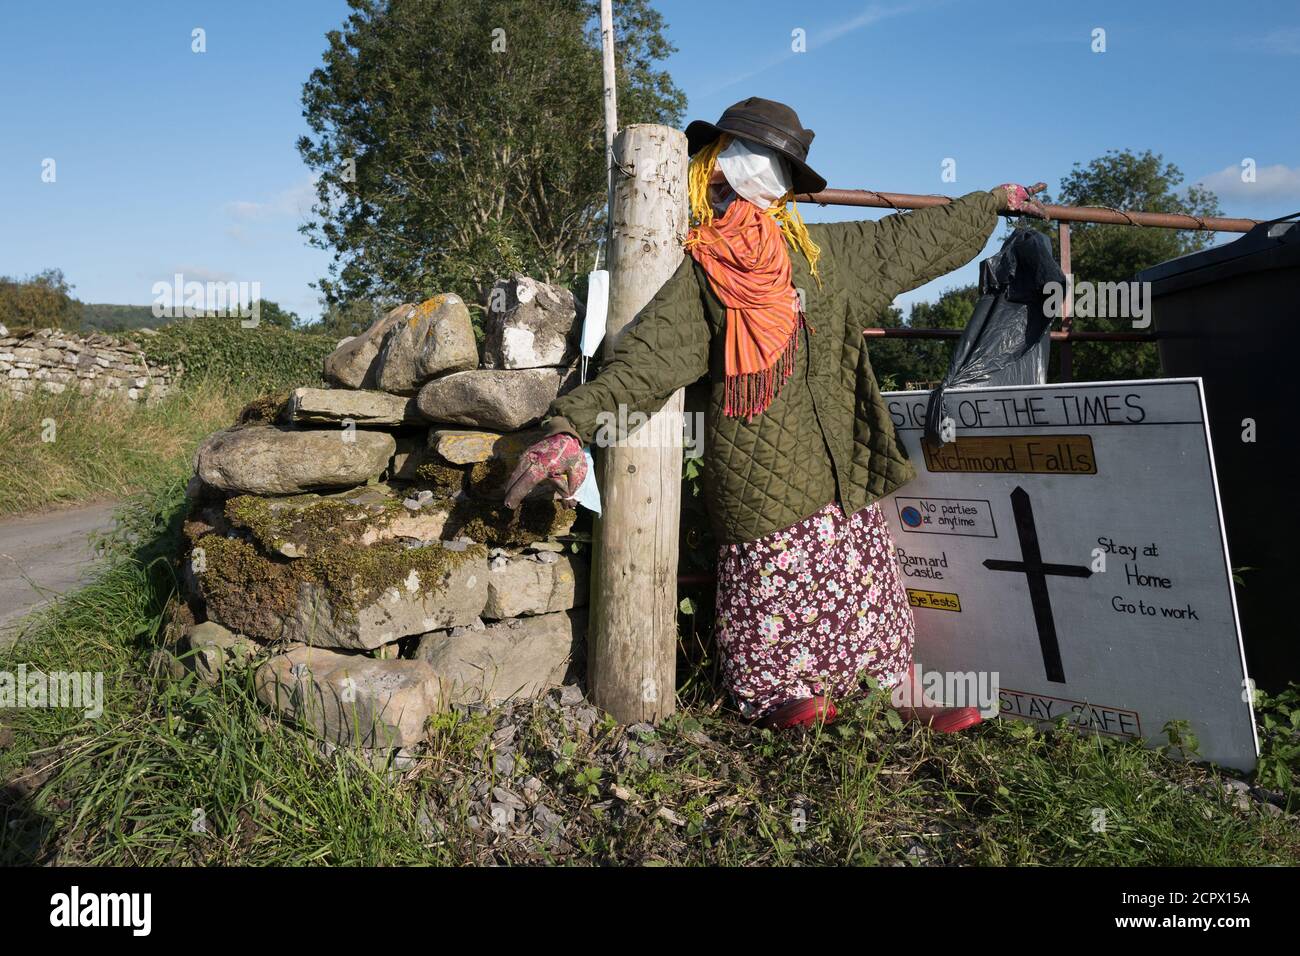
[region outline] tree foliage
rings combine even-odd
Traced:
[[[347,302],[331,302],[321,299],[321,314],[318,320],[307,326],[305,330],[312,333],[328,335],[337,339],[354,336],[367,329],[399,303],[392,301],[375,301],[358,299]]]
[[[14,332],[25,332],[33,329],[50,328],[83,334],[128,332],[147,327],[156,328],[172,322],[173,318],[154,316],[152,305],[128,305],[97,303],[84,303],[71,295],[73,287],[66,279],[62,270],[54,268],[23,279],[0,277],[0,322]],[[259,321],[262,325],[288,330],[302,327],[302,321],[296,313],[284,309],[276,302],[264,299],[260,301]]]
[[[68,283],[61,269],[54,268],[23,278],[0,277],[0,321],[13,332],[24,331],[37,328],[76,328],[80,323],[81,305],[71,294],[73,286]]]
[[[295,313],[283,308],[277,303],[271,300],[260,299],[258,303],[258,322],[263,325],[284,329],[293,329],[301,324],[301,318]]]
[[[99,332],[112,333],[145,328],[156,328],[173,320],[169,316],[154,317],[152,305],[126,305],[102,303],[81,303],[81,313],[80,330],[85,333]]]
[[[869,353],[873,368],[885,389],[927,389],[933,387],[946,373],[955,339],[882,338],[869,341]],[[880,320],[880,327],[944,328],[963,329],[970,319],[979,293],[976,284],[946,289],[935,303],[919,302],[913,304],[905,322],[901,310],[891,306]]]
[[[1222,215],[1215,193],[1196,185],[1180,190],[1184,177],[1178,166],[1149,150],[1139,153],[1129,150],[1111,150],[1085,164],[1077,163],[1062,181],[1059,201],[1044,197],[1043,201],[1072,205],[1098,206],[1116,209],[1209,216]],[[1167,260],[1205,248],[1214,243],[1214,233],[1132,226],[1071,223],[1071,269],[1076,281],[1105,282],[1130,281],[1141,270]],[[1156,345],[1143,343],[1073,343],[1073,379],[1080,381],[1154,377],[1160,373]],[[1133,330],[1131,317],[1076,317],[1072,326],[1077,330]],[[1031,225],[1050,234],[1055,252],[1060,257],[1056,225],[1036,222]],[[1053,349],[1053,370],[1058,359],[1059,346]]]
[[[342,30],[330,31],[323,65],[311,73],[303,93],[304,115],[313,134],[299,139],[301,156],[318,175],[314,220],[303,228],[314,245],[334,251],[334,261],[319,286],[330,304],[361,299],[418,300],[443,291],[455,291],[472,304],[495,276],[518,270],[550,281],[566,281],[587,266],[602,221],[606,187],[601,64],[596,0],[486,0],[471,5],[453,0],[349,0],[351,12]],[[663,36],[663,20],[644,0],[625,0],[616,5],[619,122],[679,124],[685,97],[656,65],[674,51]]]
[[[1077,163],[1062,182],[1059,201],[1043,195],[1043,202],[1208,216],[1222,215],[1216,195],[1196,185],[1180,191],[1183,175],[1177,166],[1151,151],[1111,150],[1085,164]],[[1142,270],[1163,261],[1203,249],[1215,242],[1212,233],[1131,226],[1071,223],[1071,269],[1076,280],[1096,283],[1130,281]],[[954,340],[878,339],[869,345],[873,365],[884,386],[926,388],[945,375]],[[1154,377],[1160,374],[1158,355],[1154,343],[1073,343],[1073,381],[1092,381]],[[916,327],[963,328],[971,316],[979,292],[976,284],[945,291],[935,303],[916,303],[905,321],[900,310],[891,307],[880,318],[881,327]],[[1075,330],[1132,330],[1132,317],[1074,317]],[[1060,258],[1057,224],[1024,219],[1016,226],[1034,228],[1049,234],[1055,255]],[[1059,377],[1060,342],[1053,345],[1048,373],[1049,381]]]

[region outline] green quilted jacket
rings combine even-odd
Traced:
[[[899,441],[874,375],[862,333],[899,294],[966,264],[984,247],[996,224],[999,199],[989,192],[973,192],[947,205],[872,220],[808,225],[810,236],[822,251],[819,288],[801,254],[792,255],[793,285],[803,291],[808,329],[802,333],[795,370],[768,408],[750,421],[723,415],[724,307],[712,291],[704,273],[689,255],[617,340],[612,353],[595,378],[553,401],[545,424],[550,432],[566,431],[591,444],[601,425],[600,413],[657,412],[674,391],[707,376],[711,385],[703,439],[704,491],[715,534],[720,543],[749,542],[805,518],[834,500],[850,515],[916,476]]]

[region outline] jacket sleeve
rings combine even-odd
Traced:
[[[543,424],[548,432],[565,431],[576,435],[585,443],[591,443],[600,424],[599,415],[606,412],[618,421],[620,408],[649,415],[659,410],[675,390],[692,383],[707,374],[711,333],[692,259],[688,255],[671,277],[616,339],[612,354],[594,378],[554,401]]]
[[[979,191],[967,194],[948,204],[885,217],[878,221],[863,220],[822,225],[837,273],[873,283],[887,301],[965,264],[981,251],[996,226],[1000,199],[992,192]]]

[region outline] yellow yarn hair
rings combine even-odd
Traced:
[[[713,208],[708,198],[709,182],[715,169],[718,155],[731,139],[730,134],[722,134],[713,143],[697,152],[690,162],[688,170],[688,196],[691,218],[697,226],[710,225],[714,219]],[[777,222],[785,239],[790,246],[803,254],[809,265],[810,273],[820,286],[821,280],[817,267],[821,252],[818,246],[811,240],[791,192],[763,211]]]

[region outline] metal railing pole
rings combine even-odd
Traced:
[[[1049,219],[1054,221],[1139,226],[1209,231],[1247,232],[1261,221],[1246,218],[1206,217],[1183,214],[1117,210],[1106,207],[1045,205]],[[883,208],[901,210],[925,208],[951,203],[954,198],[941,195],[890,193],[870,190],[828,189],[818,193],[796,195],[795,200],[823,205],[838,205]],[[999,212],[1004,215],[1017,215],[1004,208]]]

